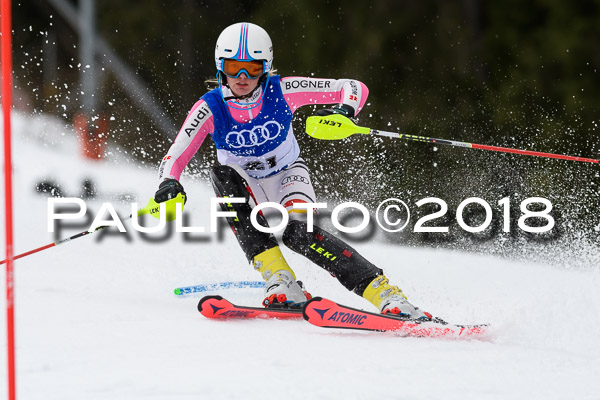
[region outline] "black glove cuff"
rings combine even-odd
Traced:
[[[347,117],[351,118],[355,116],[355,110],[352,106],[345,104],[340,104],[333,107],[334,112],[337,113],[341,114]]]
[[[351,118],[355,116],[355,111],[353,107],[349,105],[345,104],[340,104],[328,109],[321,109],[316,111],[315,114],[317,116],[325,116],[335,114],[340,114],[345,116]]]
[[[181,192],[184,196],[186,195],[183,187],[177,180],[173,179],[167,179],[160,183],[159,188],[155,194],[154,199],[157,203],[160,203],[171,199],[176,197]]]

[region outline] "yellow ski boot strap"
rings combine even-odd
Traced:
[[[374,305],[379,309],[381,304],[384,299],[393,294],[397,294],[402,296],[406,298],[401,289],[396,286],[391,286],[387,277],[380,275],[369,283],[362,296]]]
[[[289,271],[295,281],[296,278],[294,273],[284,258],[279,246],[275,246],[255,256],[253,260],[254,265],[254,269],[258,270],[262,275],[263,279],[267,280],[274,274],[279,271],[284,270]]]

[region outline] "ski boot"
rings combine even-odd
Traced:
[[[391,286],[388,279],[382,275],[372,281],[364,291],[363,296],[378,308],[382,314],[408,320],[413,320],[432,321],[432,316],[430,313],[424,312],[409,302],[401,289],[396,286]]]
[[[313,297],[305,291],[302,282],[296,281],[291,273],[286,270],[281,270],[272,275],[270,279],[265,283],[265,287],[263,305],[268,308],[301,308],[307,300]]]
[[[279,247],[275,246],[261,253],[254,257],[254,268],[261,273],[266,282],[265,287],[263,305],[268,308],[301,308],[304,303],[312,297],[308,292],[305,292],[301,282],[296,280],[294,273],[285,260]]]

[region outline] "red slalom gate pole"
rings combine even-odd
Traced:
[[[15,346],[14,317],[14,279],[13,256],[12,181],[11,134],[12,85],[12,64],[11,0],[1,0],[0,16],[1,32],[1,48],[0,52],[2,83],[2,101],[4,145],[4,160],[5,204],[6,258],[7,262],[6,271],[6,299],[7,333],[8,384],[8,400],[16,400]]]

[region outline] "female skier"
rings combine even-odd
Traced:
[[[155,195],[155,202],[164,202],[185,191],[179,180],[181,173],[209,134],[216,145],[219,166],[212,167],[210,174],[212,184],[218,197],[244,197],[248,202],[223,204],[223,208],[237,213],[237,217],[227,219],[248,260],[266,281],[263,304],[267,307],[299,307],[311,297],[303,288],[285,259],[274,236],[257,230],[250,221],[251,208],[265,201],[280,203],[291,216],[282,236],[283,244],[303,255],[335,276],[343,286],[367,299],[383,313],[405,318],[429,320],[431,316],[408,302],[400,288],[391,285],[383,272],[338,238],[316,226],[310,233],[304,220],[307,211],[301,203],[314,203],[316,199],[306,163],[300,157],[300,150],[292,129],[292,115],[299,107],[310,104],[337,104],[333,108],[318,110],[316,115],[342,114],[352,118],[362,109],[368,95],[368,88],[359,81],[347,79],[322,79],[303,77],[281,77],[272,71],[273,55],[272,41],[265,30],[251,23],[237,23],[224,29],[216,43],[215,53],[218,87],[206,93],[193,107],[159,168],[159,188]],[[262,225],[267,226],[267,220],[260,213],[257,218]]]

